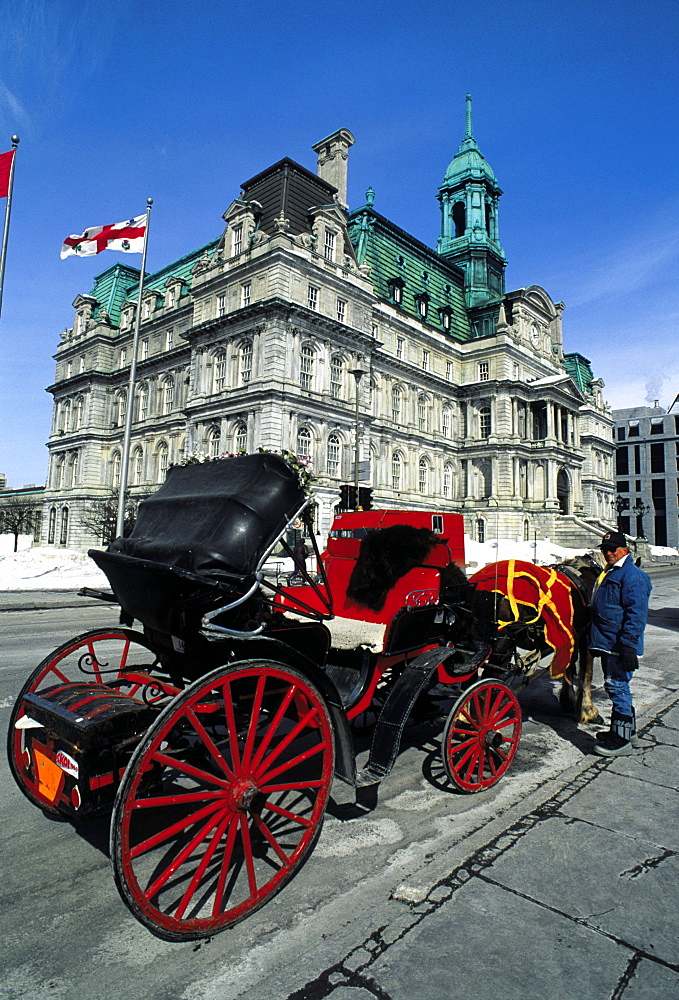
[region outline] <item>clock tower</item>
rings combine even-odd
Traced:
[[[437,196],[441,206],[442,224],[437,249],[439,254],[462,268],[465,274],[465,291],[467,306],[472,307],[504,295],[504,275],[506,259],[498,236],[498,204],[502,192],[493,171],[483,156],[473,136],[471,94],[466,97],[466,126],[464,139],[447,169]]]

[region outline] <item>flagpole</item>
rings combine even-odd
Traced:
[[[10,169],[3,235],[2,246],[0,253],[0,315],[2,310],[2,302],[6,256],[9,230],[14,172],[16,157],[16,150],[20,141],[16,134],[11,137],[13,155]]]
[[[134,402],[137,360],[142,308],[142,296],[144,279],[151,208],[154,200],[147,198],[146,220],[139,285],[129,382],[121,464],[116,533],[116,537],[124,537],[125,501],[128,479],[128,470]]]

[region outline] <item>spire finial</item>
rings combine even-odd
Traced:
[[[472,123],[472,98],[469,92],[466,96],[466,120],[465,139],[469,139],[473,138]]]

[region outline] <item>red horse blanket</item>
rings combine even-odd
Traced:
[[[498,623],[500,630],[516,622],[533,623],[543,620],[546,642],[555,651],[549,668],[552,677],[562,677],[571,662],[575,645],[575,635],[573,621],[572,585],[567,578],[553,569],[518,560],[511,559],[491,564],[478,571],[470,579],[479,589],[499,593],[507,599],[512,617]]]

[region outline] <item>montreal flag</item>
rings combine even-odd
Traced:
[[[147,219],[147,215],[142,215],[123,222],[100,227],[92,227],[86,230],[80,235],[71,235],[64,240],[60,254],[62,259],[70,255],[85,256],[95,255],[106,249],[135,253],[143,253],[143,245]]]

